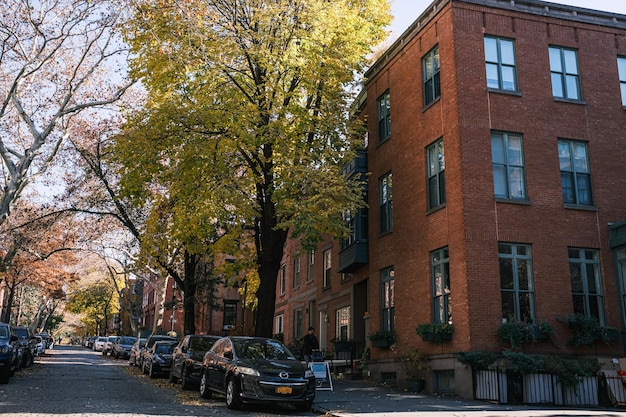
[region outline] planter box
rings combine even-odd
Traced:
[[[452,333],[425,333],[421,335],[420,335],[423,341],[428,342],[437,343],[441,343],[446,341],[450,341],[452,337]]]
[[[371,340],[372,347],[383,348],[389,348],[393,343],[394,342],[387,339],[374,339],[376,340]]]
[[[353,343],[350,341],[339,341],[335,342],[332,342],[334,347],[335,352],[351,352],[353,347]]]

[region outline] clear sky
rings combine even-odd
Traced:
[[[391,29],[394,33],[390,36],[395,39],[404,32],[404,31],[434,0],[390,0],[392,7],[392,13],[395,17]],[[557,3],[592,9],[612,12],[626,15],[626,0],[554,0],[550,3]]]

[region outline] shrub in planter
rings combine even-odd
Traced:
[[[386,330],[382,330],[372,334],[368,336],[371,341],[373,347],[388,347],[392,346],[395,342],[395,334],[391,331]]]
[[[502,342],[510,344],[512,349],[520,349],[524,343],[535,343],[539,340],[548,338],[555,333],[550,323],[544,322],[537,324],[515,321],[510,321],[512,322],[503,323],[499,328],[497,333],[498,337]]]
[[[474,370],[483,370],[488,369],[495,364],[498,359],[498,355],[496,353],[487,351],[473,351],[469,352],[458,352],[457,357],[460,362],[465,365],[469,365]]]
[[[580,313],[576,313],[559,319],[566,327],[573,331],[573,336],[568,342],[569,345],[575,347],[584,346],[591,346],[598,341],[602,341],[606,343],[610,343],[617,340],[619,333],[617,329],[610,327],[602,327],[596,317],[588,317]]]
[[[416,333],[421,336],[422,340],[428,342],[441,343],[450,340],[453,332],[453,328],[452,324],[448,323],[427,323],[425,324],[420,324],[416,329]]]

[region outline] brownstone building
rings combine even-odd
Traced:
[[[323,349],[332,349],[331,339],[343,336],[354,341],[356,356],[369,346],[372,377],[384,379],[395,373],[402,379],[395,360],[415,347],[428,356],[427,390],[472,397],[472,371],[459,362],[457,353],[510,350],[497,333],[507,323],[548,324],[554,331],[550,342],[525,343],[519,350],[527,353],[599,358],[607,367],[624,354],[623,332],[626,314],[626,16],[533,0],[435,0],[368,71],[359,104],[367,120],[366,154],[347,169],[347,174],[368,173],[368,207],[350,218],[354,235],[345,242],[327,241],[312,253],[303,252],[295,241],[287,246],[277,294],[276,330],[284,333],[286,342],[299,338],[310,324],[316,328]],[[603,330],[617,330],[614,335],[591,345],[571,346],[573,331],[563,323],[572,316],[595,319]],[[416,333],[416,326],[427,323],[452,324],[451,340],[439,343],[427,342]],[[395,349],[372,347],[367,336],[386,329],[395,333]]]

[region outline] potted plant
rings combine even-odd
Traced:
[[[405,381],[407,386],[407,390],[413,392],[422,392],[425,388],[425,380],[422,375],[422,371],[426,368],[425,364],[427,357],[419,349],[411,348],[407,354],[399,358],[400,366],[405,376]]]
[[[369,335],[369,338],[372,343],[372,347],[384,348],[388,348],[395,343],[395,336],[394,332],[387,330],[381,330],[377,332]]]
[[[421,336],[422,340],[427,342],[440,343],[451,340],[452,333],[453,331],[453,327],[451,323],[427,323],[425,324],[420,324],[416,329],[416,333]]]
[[[509,321],[511,322],[504,323],[500,326],[497,333],[498,337],[502,342],[510,344],[512,349],[521,349],[523,343],[535,343],[539,340],[548,338],[555,333],[550,324],[546,322],[536,324],[518,321]]]
[[[580,313],[576,313],[559,319],[563,324],[573,332],[573,336],[568,342],[569,346],[577,347],[585,345],[591,346],[598,341],[602,341],[606,343],[610,343],[616,341],[619,336],[619,331],[612,327],[602,327],[596,317],[588,317]]]

